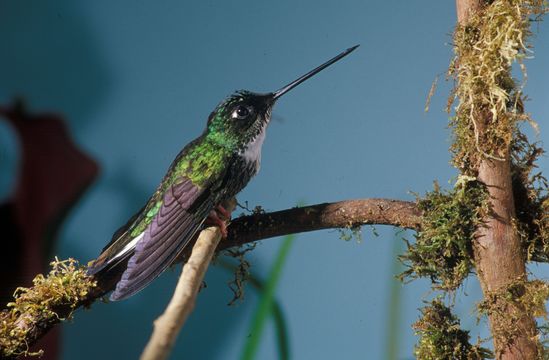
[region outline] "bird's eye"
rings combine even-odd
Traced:
[[[240,119],[244,119],[249,116],[249,115],[251,111],[250,107],[242,105],[241,105],[237,107],[232,114],[232,118]]]

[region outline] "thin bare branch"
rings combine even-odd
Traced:
[[[221,238],[221,231],[216,227],[211,227],[202,231],[193,248],[190,257],[183,267],[182,273],[179,279],[173,296],[163,314],[155,320],[153,333],[140,358],[142,360],[159,360],[168,358],[181,328],[184,324],[189,315],[194,309],[196,298],[206,272]]]
[[[228,248],[263,239],[297,233],[334,228],[351,228],[363,225],[390,225],[408,229],[418,229],[420,225],[421,213],[415,202],[374,198],[370,199],[349,200],[332,203],[326,203],[268,213],[261,213],[237,218],[230,225],[228,239],[221,242],[220,249]]]

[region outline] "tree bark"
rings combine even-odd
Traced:
[[[527,279],[525,264],[525,258],[517,231],[513,224],[515,217],[515,212],[511,178],[510,150],[504,154],[505,160],[501,161],[485,158],[481,161],[478,171],[478,179],[486,185],[490,196],[491,213],[483,221],[483,225],[478,229],[474,250],[475,263],[478,276],[483,292],[485,296],[505,289],[515,281]],[[535,320],[524,313],[517,313],[518,310],[508,304],[502,313],[495,313],[489,314],[490,327],[494,336],[494,346],[497,359],[535,359],[538,355],[537,341],[535,337],[537,333]],[[456,0],[458,21],[461,25],[466,24],[471,15],[480,10],[482,5],[480,0]],[[511,340],[497,335],[495,329],[500,329],[507,318],[517,318],[517,330]],[[486,118],[485,124],[489,123]]]
[[[220,243],[219,249],[224,249],[267,238],[331,228],[351,228],[368,224],[396,226],[407,229],[419,229],[421,218],[421,213],[416,203],[407,201],[374,198],[370,199],[349,200],[332,203],[325,203],[268,213],[260,213],[236,218],[228,228],[228,238]]]
[[[481,8],[481,0],[456,0],[457,19],[460,24],[466,23],[469,17],[476,12]]]

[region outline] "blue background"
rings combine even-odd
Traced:
[[[362,44],[355,53],[298,87],[277,104],[264,147],[261,172],[240,195],[238,200],[270,210],[289,208],[299,202],[312,203],[371,197],[414,199],[410,191],[424,193],[436,178],[444,185],[457,173],[448,163],[449,132],[446,127],[448,115],[443,111],[451,84],[442,81],[453,51],[449,45],[455,20],[455,2],[435,0],[390,2],[372,1],[161,1],[110,1],[78,2],[63,0],[52,2],[0,1],[0,103],[22,94],[33,111],[51,110],[63,113],[78,143],[102,165],[101,175],[72,213],[61,233],[57,255],[75,257],[84,262],[95,257],[114,231],[146,201],[179,149],[201,133],[210,110],[225,96],[238,89],[273,91],[353,44]],[[411,358],[415,338],[410,324],[416,320],[423,300],[432,297],[427,281],[417,281],[401,289],[400,334],[387,336],[388,306],[395,264],[395,229],[377,226],[378,238],[365,226],[362,241],[342,241],[337,231],[321,231],[297,236],[276,294],[287,316],[292,354],[295,359],[384,358],[388,344],[398,347],[399,358]],[[91,311],[79,311],[74,322],[64,325],[63,359],[137,358],[150,334],[153,319],[160,314],[169,299],[180,268],[168,272],[136,297],[118,303],[94,305]],[[200,293],[198,305],[179,338],[173,358],[202,359],[238,359],[258,297],[250,289],[240,306],[226,307],[231,295],[226,284],[231,275],[217,266],[209,270],[206,289]],[[548,143],[547,116],[549,112],[548,25],[541,22],[535,43],[535,58],[527,63],[529,71],[527,109],[540,124],[542,134],[537,138]],[[11,129],[0,121],[0,196],[9,195],[17,167],[18,148]],[[474,301],[480,298],[477,281],[472,277],[457,294],[456,305],[465,328],[475,328]],[[281,242],[276,238],[262,242],[249,257],[255,274],[266,276]],[[258,359],[277,358],[273,328],[270,324],[262,339]],[[422,111],[432,82],[437,74],[442,74],[429,114]],[[541,169],[548,169],[547,157],[540,161]],[[480,324],[480,335],[487,336],[485,324]]]

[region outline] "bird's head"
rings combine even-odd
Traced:
[[[303,82],[355,50],[359,46],[357,45],[348,49],[302,76],[278,90],[274,92],[262,94],[242,90],[236,92],[219,104],[209,117],[206,132],[208,137],[221,145],[235,150],[244,148],[264,132],[270,120],[273,106],[280,97]]]
[[[218,141],[232,147],[241,148],[255,139],[258,135],[264,131],[270,120],[272,109],[276,100],[273,93],[260,94],[242,90],[234,93],[217,106],[208,119],[207,130],[208,136],[212,138],[219,137]]]

